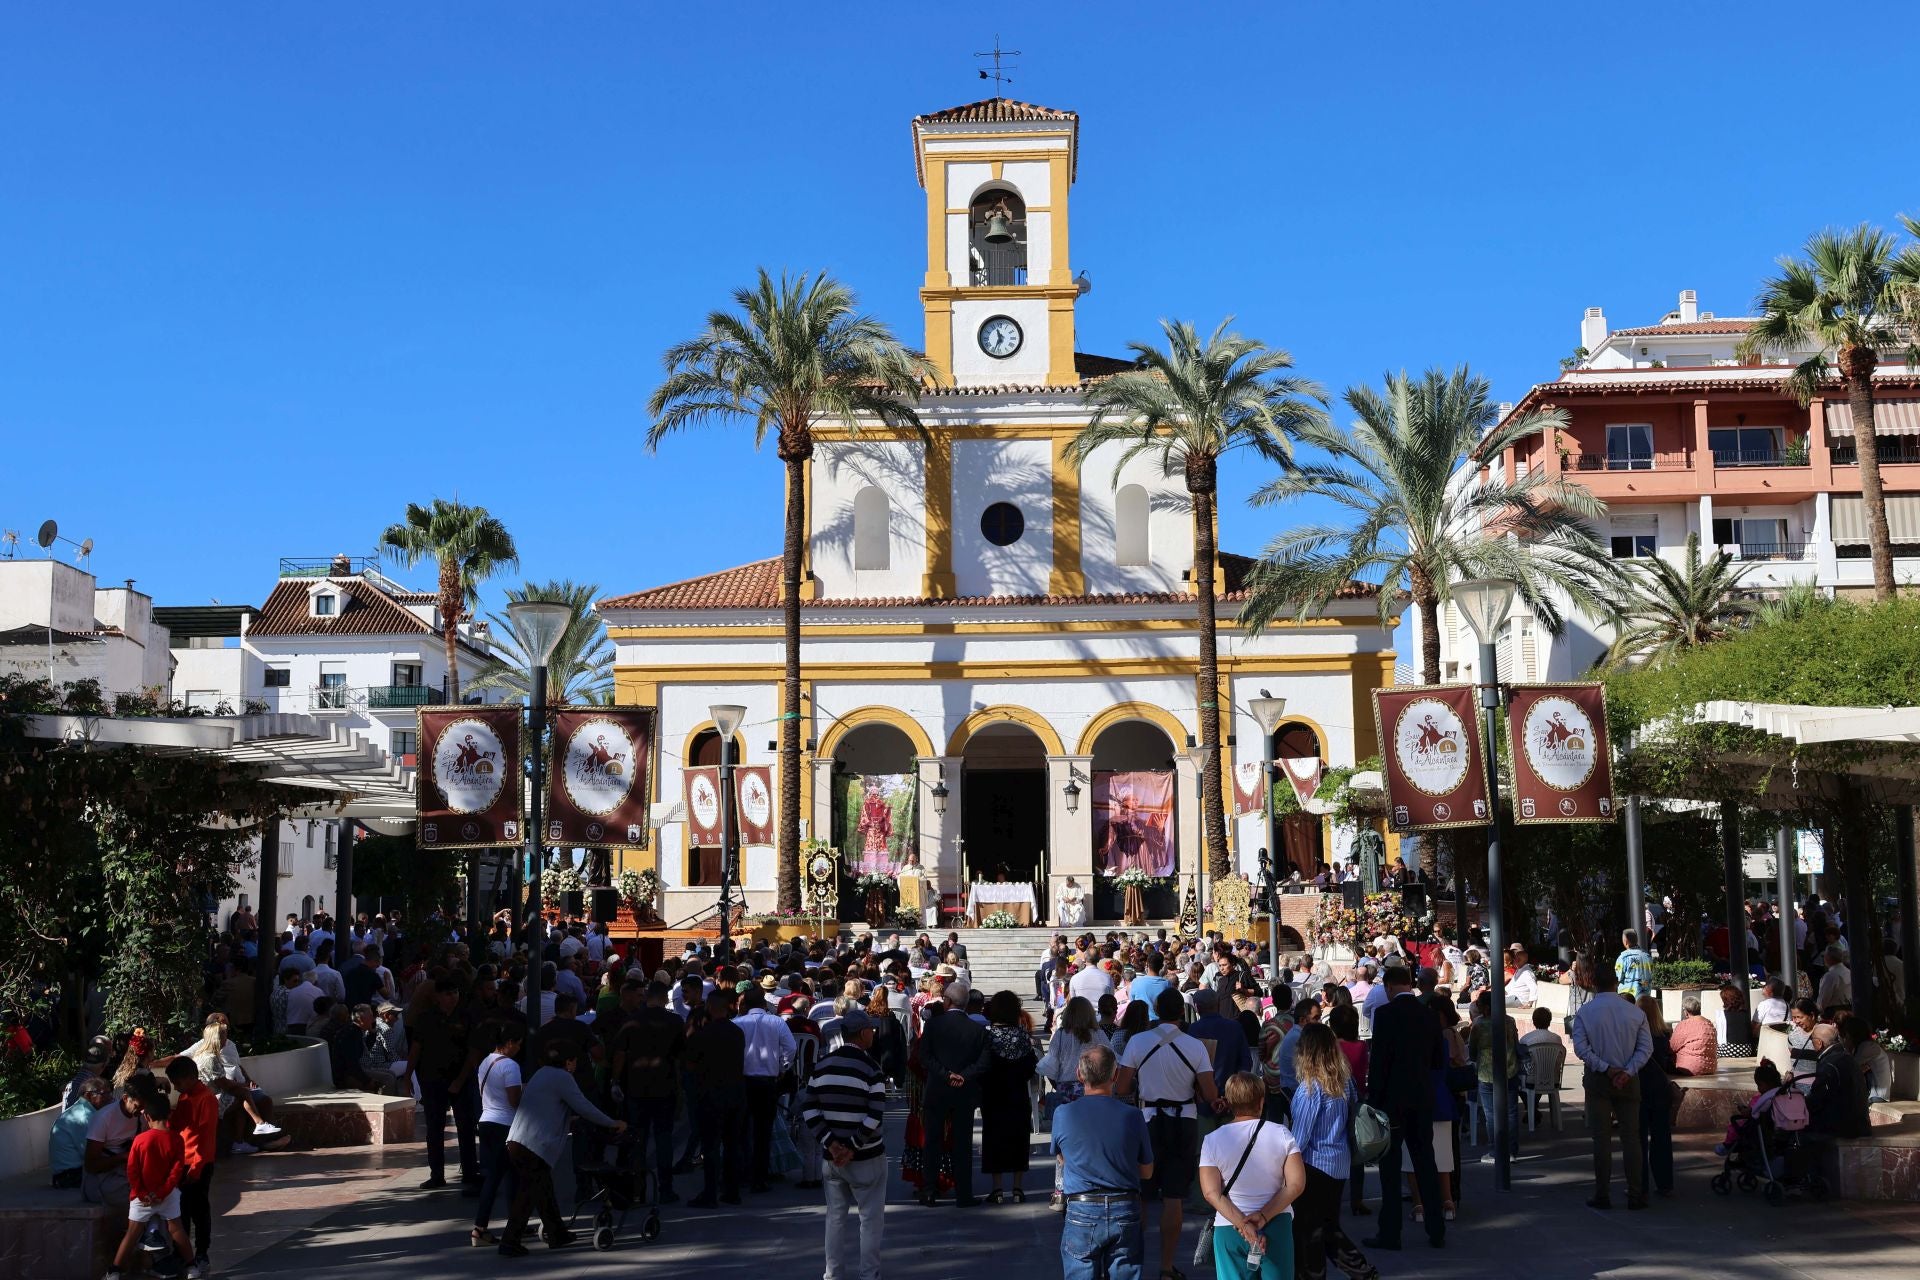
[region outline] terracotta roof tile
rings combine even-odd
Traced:
[[[1006,98],[994,97],[921,115],[914,118],[914,125],[929,123],[986,122],[1050,121],[1077,122],[1078,113]]]
[[[1753,318],[1718,318],[1688,322],[1678,322],[1626,328],[1615,330],[1608,336],[1708,335],[1718,334],[1727,335],[1746,333],[1756,322]]]
[[[280,580],[247,629],[250,635],[365,635],[369,636],[414,635],[442,636],[442,632],[401,605],[398,599],[435,599],[431,593],[408,592],[397,598],[359,577],[336,577],[326,579],[300,578]],[[323,580],[341,589],[342,600],[339,613],[328,617],[311,617],[309,610],[309,588]],[[477,657],[489,656],[463,638],[459,644]]]
[[[1010,383],[962,386],[936,386],[925,389],[922,395],[937,397],[972,397],[1002,395],[1054,394],[1074,394],[1083,388],[1110,376],[1139,368],[1137,361],[1076,351],[1074,359],[1079,382],[1077,386],[1053,386],[1042,384],[1022,384]]]
[[[698,577],[600,601],[600,609],[777,609],[781,606],[780,557],[776,557]],[[1191,592],[1128,592],[1074,595],[1022,595],[931,598],[916,596],[835,598],[803,602],[803,610],[933,607],[937,608],[1169,604],[1192,603],[1195,598]],[[1220,600],[1234,602],[1248,598],[1247,581],[1255,562],[1253,558],[1223,552],[1220,558],[1224,575]],[[1374,585],[1355,582],[1341,592],[1339,599],[1371,599],[1378,592]]]

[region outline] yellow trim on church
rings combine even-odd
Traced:
[[[1048,756],[1057,756],[1065,754],[1060,738],[1052,726],[1043,716],[1026,708],[1009,704],[997,704],[971,712],[954,731],[949,740],[946,753],[949,758],[963,755],[969,739],[983,728],[996,723],[1013,723],[1026,728],[1039,738]]]

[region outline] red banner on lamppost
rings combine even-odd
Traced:
[[[520,706],[465,706],[448,708],[420,708],[418,715],[416,794],[417,842],[423,847],[453,848],[490,847],[521,844],[523,791]]]
[[[768,765],[738,765],[732,767],[736,790],[735,812],[741,846],[771,846],[774,842],[774,803],[771,785],[772,771]]]
[[[1512,685],[1507,715],[1513,757],[1514,821],[1519,824],[1610,822],[1615,817],[1605,716],[1603,684]]]
[[[1232,771],[1233,816],[1240,817],[1264,812],[1268,767],[1264,760],[1237,760]]]
[[[1433,830],[1484,825],[1490,820],[1491,811],[1485,766],[1485,753],[1473,686],[1417,686],[1374,690],[1376,728],[1381,745],[1391,829],[1397,832]]]
[[[545,843],[566,847],[647,847],[649,831],[650,766],[654,709],[638,707],[556,709],[549,714],[555,757],[548,781]]]
[[[684,803],[690,848],[724,848],[719,785],[719,768],[715,766],[682,768]]]
[[[1325,763],[1319,756],[1307,757],[1281,757],[1277,762],[1290,783],[1298,802],[1303,806],[1314,797],[1325,771]]]

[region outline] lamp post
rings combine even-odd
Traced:
[[[735,704],[715,704],[708,708],[719,736],[720,752],[719,782],[722,847],[721,856],[720,941],[722,949],[730,947],[731,901],[735,873],[733,820],[732,748],[735,735],[746,713],[746,707]]]
[[[544,935],[540,891],[540,875],[544,856],[543,805],[546,782],[546,762],[543,745],[546,726],[547,666],[572,618],[571,608],[559,603],[529,600],[510,603],[508,610],[515,636],[521,643],[530,666],[529,737],[532,777],[527,834],[527,899],[529,956],[525,994],[529,1035],[537,1033],[541,1025],[540,981]]]
[[[1273,739],[1285,710],[1285,699],[1269,696],[1263,689],[1261,697],[1250,700],[1249,708],[1261,727],[1266,784],[1263,811],[1266,816],[1268,860],[1263,867],[1263,895],[1269,916],[1269,972],[1277,972],[1278,946],[1277,862],[1282,847],[1279,834],[1279,817],[1274,806],[1274,794],[1281,774]]]
[[[1495,1160],[1495,1185],[1499,1190],[1511,1190],[1507,1095],[1507,1054],[1504,1030],[1497,1019],[1505,1019],[1502,910],[1503,898],[1498,793],[1497,746],[1501,697],[1495,637],[1511,611],[1516,592],[1515,583],[1502,579],[1476,579],[1454,584],[1450,594],[1479,640],[1481,706],[1484,710],[1488,758],[1485,762],[1490,804],[1488,831],[1488,938],[1490,957],[1492,1027],[1490,1033],[1493,1078],[1499,1091],[1488,1122]],[[1457,855],[1454,872],[1465,882]]]
[[[1196,891],[1196,936],[1205,939],[1207,932],[1206,925],[1207,898],[1206,894],[1207,852],[1203,833],[1202,848],[1196,863],[1195,883]],[[1205,815],[1204,810],[1204,772],[1209,751],[1217,752],[1221,749],[1218,744],[1211,746],[1197,742],[1188,748],[1187,755],[1195,771],[1197,792],[1202,798],[1202,825],[1204,834]]]

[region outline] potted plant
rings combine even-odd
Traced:
[[[1020,927],[1020,921],[1011,913],[1004,910],[996,910],[984,918],[981,923],[981,927],[993,929],[1008,929]]]
[[[1142,925],[1146,918],[1143,892],[1159,883],[1158,879],[1137,868],[1128,868],[1110,877],[1115,888],[1121,890],[1124,898],[1123,917],[1125,923],[1131,926]]]
[[[660,885],[657,872],[648,869],[643,871],[624,870],[616,877],[615,886],[620,897],[622,908],[629,914],[631,924],[656,919],[656,904]]]

